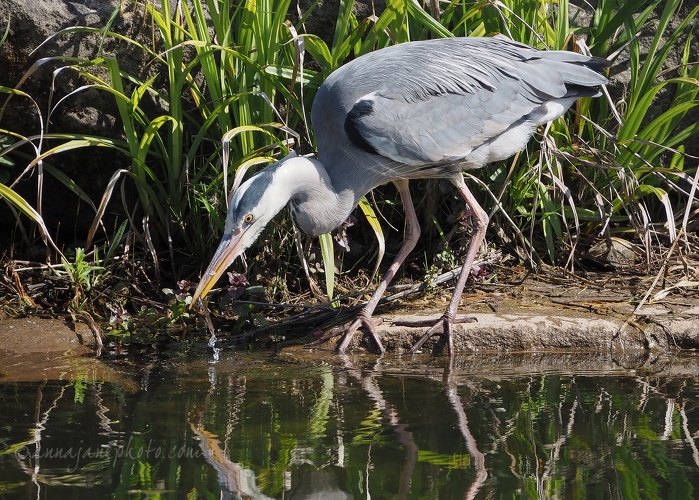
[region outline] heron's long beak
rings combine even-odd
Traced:
[[[194,306],[199,298],[204,298],[208,293],[223,273],[244,250],[241,243],[245,231],[239,229],[230,234],[224,234],[222,239],[197,288],[194,293],[190,307]]]

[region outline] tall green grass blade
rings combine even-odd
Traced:
[[[323,76],[325,78],[336,68],[333,66],[334,62],[333,57],[327,45],[320,37],[313,35],[308,35],[304,37],[306,51],[307,50],[317,63],[321,65]]]
[[[595,29],[591,30],[588,45],[594,55],[601,56],[606,54],[608,42],[614,39],[618,29],[630,19],[634,19],[637,26],[641,26],[652,13],[661,0],[655,0],[649,4],[639,13],[642,8],[649,0],[625,0],[621,2],[614,0],[600,0],[596,5],[593,21]],[[634,28],[629,32],[624,32],[617,39],[617,45],[625,43],[630,36],[634,36],[638,31]]]
[[[9,187],[1,183],[0,184],[0,198],[4,199],[21,213],[37,224],[43,239],[46,243],[51,245],[58,254],[62,257],[62,254],[52,239],[43,219],[39,213],[20,195]]]
[[[128,227],[128,221],[124,220],[115,234],[109,247],[105,255],[105,262],[108,262],[114,255],[120,244],[127,227]]]
[[[340,0],[339,5],[339,9],[333,39],[332,46],[334,49],[339,47],[351,31],[351,19],[353,15],[352,10],[356,0]]]
[[[555,42],[552,46],[554,49],[561,50],[565,48],[570,33],[569,14],[570,9],[568,0],[559,0],[558,5],[556,21],[556,29],[554,30]]]
[[[378,253],[376,261],[370,280],[371,282],[377,274],[381,262],[385,253],[385,238],[379,221],[373,208],[366,198],[364,196],[359,203],[359,207],[363,213],[375,234],[378,245]]]
[[[347,38],[344,39],[338,46],[334,46],[332,60],[332,68],[336,70],[349,55],[352,50],[358,53],[361,49],[361,41],[371,24],[370,19],[365,19],[354,28]]]
[[[65,186],[81,200],[90,206],[94,211],[98,210],[94,204],[86,192],[76,184],[74,180],[69,177],[60,170],[54,167],[48,163],[44,163],[43,167],[45,171]]]
[[[449,38],[454,36],[454,34],[431,16],[414,0],[405,0],[406,6],[406,12],[412,18],[429,30],[433,34],[441,38]]]
[[[6,27],[3,34],[0,38],[0,46],[2,46],[7,39],[9,35],[11,24],[11,16],[8,16],[7,23]]]
[[[326,284],[326,291],[329,301],[333,300],[334,288],[334,272],[335,268],[334,259],[334,250],[333,239],[331,235],[327,233],[319,236],[319,242],[324,265]]]

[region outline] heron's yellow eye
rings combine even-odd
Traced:
[[[247,214],[244,218],[244,222],[249,224],[250,223],[252,222],[254,218],[253,214]]]

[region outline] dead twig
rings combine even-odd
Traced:
[[[75,311],[69,309],[69,312],[74,323],[75,323],[79,320],[87,325],[94,337],[96,355],[99,356],[103,347],[103,339],[104,335],[102,330],[90,314],[84,311]]]
[[[670,259],[681,238],[683,233],[683,229],[680,229],[671,246],[655,278],[643,297],[634,310],[617,332],[612,339],[612,341],[619,337],[626,327],[631,324],[641,331],[646,337],[646,343],[648,347],[652,347],[654,345],[647,336],[644,330],[635,322],[635,318],[639,316],[639,312],[650,296],[653,290],[664,274]]]

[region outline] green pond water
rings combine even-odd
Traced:
[[[40,382],[0,381],[0,498],[209,498],[242,499],[527,498],[699,498],[699,357],[693,355],[648,357],[642,355],[576,354],[465,355],[454,358],[419,356],[390,357],[336,356],[300,350],[291,352],[252,354],[224,351],[217,363],[209,356],[135,362],[131,358],[105,360],[110,376],[87,370]]]

